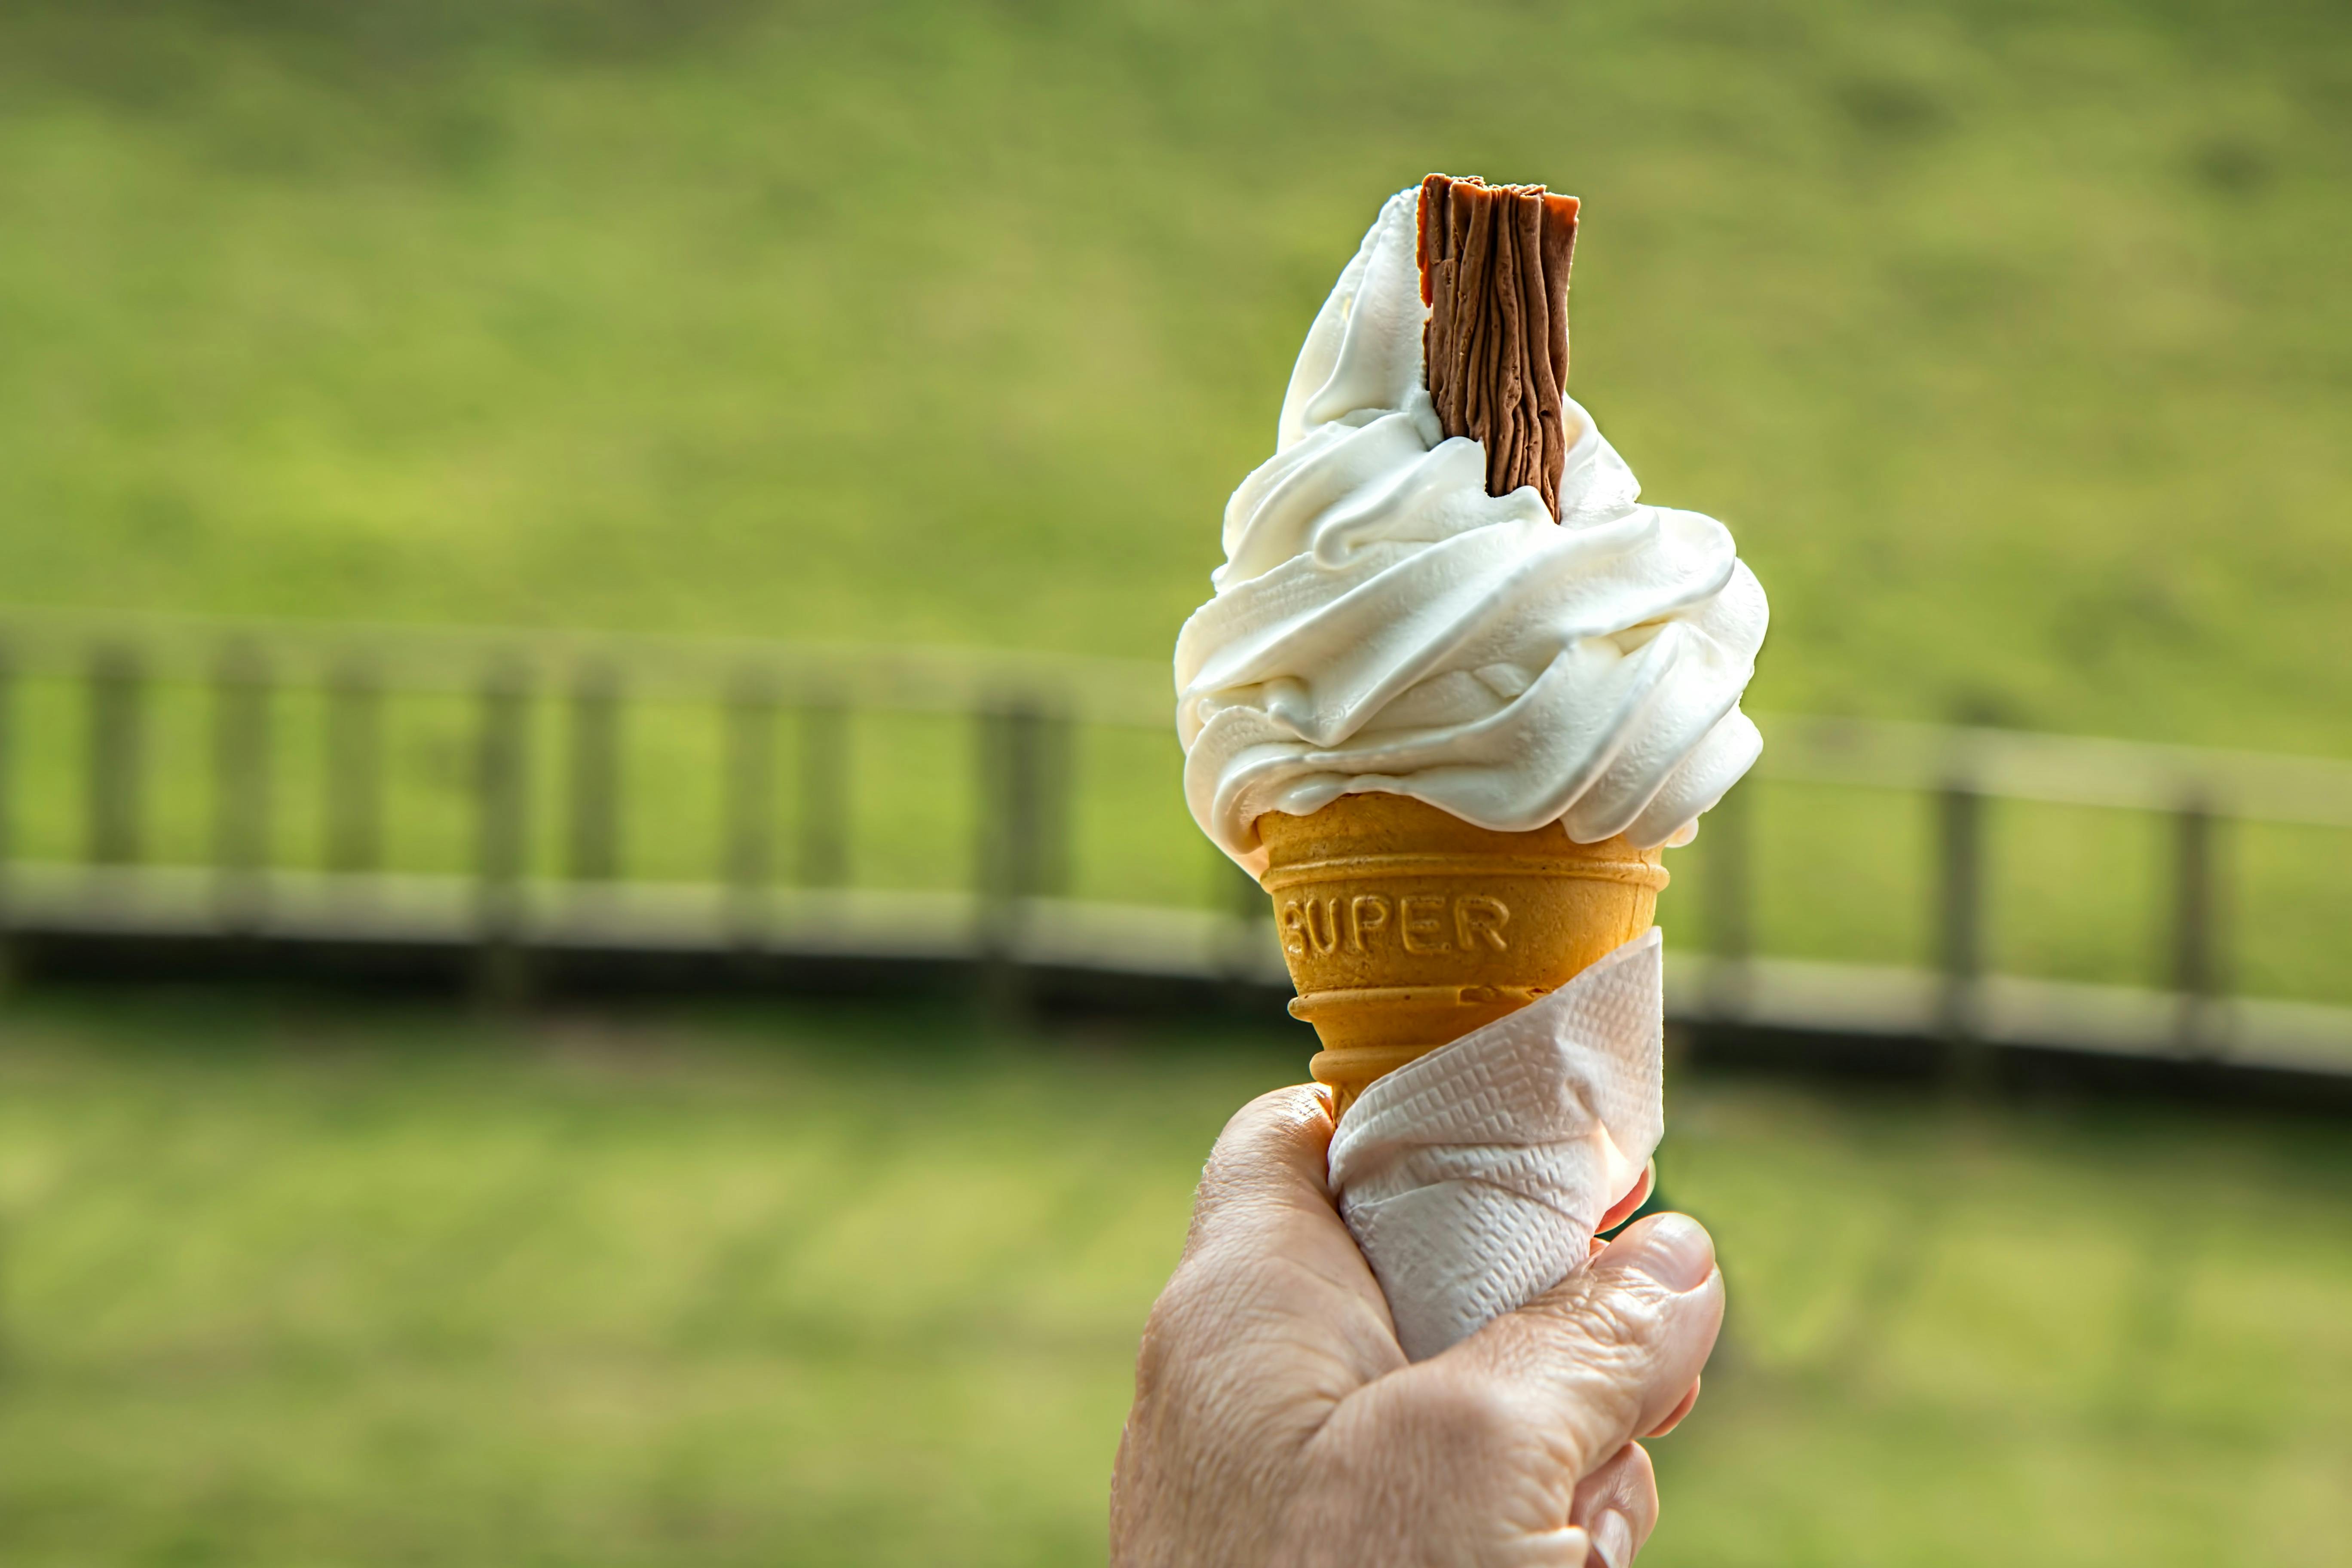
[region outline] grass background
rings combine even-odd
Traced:
[[[1451,8],[1440,47],[1418,5],[557,0],[351,5],[140,0],[104,10],[31,0],[0,18],[0,581],[9,600],[51,605],[1013,644],[1159,658],[1205,586],[1223,496],[1265,454],[1289,356],[1381,197],[1433,166],[1548,180],[1587,198],[1577,278],[1575,385],[1660,499],[1727,518],[1774,599],[1757,706],[2005,722],[2341,754],[2352,749],[2352,668],[2341,642],[2352,336],[2336,270],[2352,234],[2352,19],[2301,2],[1713,0]]]
[[[0,1015],[0,1555],[12,1564],[1047,1563],[1100,1561],[1104,1493],[1142,1316],[1173,1259],[1201,1153],[1235,1103],[1296,1075],[1295,1040],[1150,1028],[992,1038],[952,1012],[784,1008],[481,1024],[423,1010],[361,1018],[282,1002],[48,997]],[[2352,1516],[2352,1163],[2336,1126],[2055,1105],[1998,1114],[1712,1079],[1675,1081],[1664,1186],[1718,1237],[1733,1310],[1696,1419],[1656,1447],[1668,1510],[1643,1564],[2334,1564]]]

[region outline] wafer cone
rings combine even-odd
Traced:
[[[1261,882],[1270,895],[1297,997],[1289,1011],[1316,1027],[1323,1047],[1309,1065],[1315,1079],[1331,1088],[1340,1114],[1373,1079],[1551,991],[1653,925],[1656,895],[1668,880],[1660,849],[1636,849],[1621,837],[1591,845],[1575,843],[1558,824],[1528,833],[1485,830],[1406,795],[1360,794],[1343,796],[1307,816],[1269,814],[1256,821],[1271,863]]]

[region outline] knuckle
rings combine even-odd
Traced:
[[[1268,1143],[1279,1142],[1284,1134],[1321,1115],[1320,1105],[1311,1088],[1296,1086],[1262,1093],[1230,1116],[1213,1148],[1206,1166],[1212,1177],[1230,1174],[1235,1167],[1260,1156]]]
[[[1184,1358],[1190,1326],[1195,1319],[1199,1288],[1181,1268],[1161,1293],[1148,1314],[1140,1342],[1137,1364],[1139,1389],[1156,1388]]]
[[[1176,1356],[1172,1335],[1160,1313],[1156,1309],[1147,1321],[1139,1343],[1136,1365],[1137,1392],[1139,1398],[1148,1397],[1163,1385]]]
[[[1507,1388],[1486,1383],[1450,1379],[1428,1379],[1416,1390],[1412,1410],[1417,1425],[1441,1451],[1457,1454],[1491,1454],[1523,1443],[1530,1427],[1526,1414]]]
[[[1245,1207],[1276,1181],[1283,1149],[1299,1131],[1317,1120],[1328,1120],[1314,1089],[1296,1087],[1265,1093],[1238,1110],[1228,1121],[1206,1159],[1195,1191],[1192,1220],[1188,1235],[1188,1249],[1202,1245],[1229,1210]]]
[[[1624,1452],[1627,1484],[1634,1499],[1646,1500],[1650,1512],[1654,1515],[1659,1502],[1654,1462],[1646,1448],[1640,1442],[1630,1442]]]
[[[1631,1357],[1647,1354],[1664,1338],[1670,1322],[1667,1306],[1656,1292],[1615,1284],[1587,1293],[1575,1313],[1580,1330],[1595,1349],[1612,1355]]]
[[[1660,1506],[1654,1469],[1647,1451],[1638,1443],[1628,1443],[1610,1463],[1611,1475],[1607,1488],[1607,1502],[1640,1523],[1644,1533],[1654,1523]]]
[[[1181,1259],[1146,1317],[1138,1360],[1139,1377],[1157,1381],[1180,1375],[1193,1364],[1232,1347],[1238,1323],[1237,1294],[1245,1282],[1216,1247],[1203,1247]]]

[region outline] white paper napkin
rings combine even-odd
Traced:
[[[1637,1183],[1663,1132],[1662,939],[1654,928],[1583,971],[1560,990],[1374,1081],[1341,1119],[1329,1149],[1329,1182],[1341,1213],[1387,1295],[1403,1350],[1415,1361],[1433,1355],[1582,1268],[1599,1219]]]

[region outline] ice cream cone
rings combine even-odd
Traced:
[[[1271,862],[1264,877],[1296,989],[1290,1013],[1316,1026],[1323,1047],[1309,1065],[1313,1077],[1331,1089],[1341,1114],[1370,1082],[1427,1052],[1531,1003],[1653,925],[1656,894],[1668,881],[1660,849],[1637,849],[1621,837],[1591,845],[1575,843],[1558,824],[1527,833],[1483,829],[1412,798],[1385,793],[1342,795],[1309,816],[1265,814],[1255,824]]]

